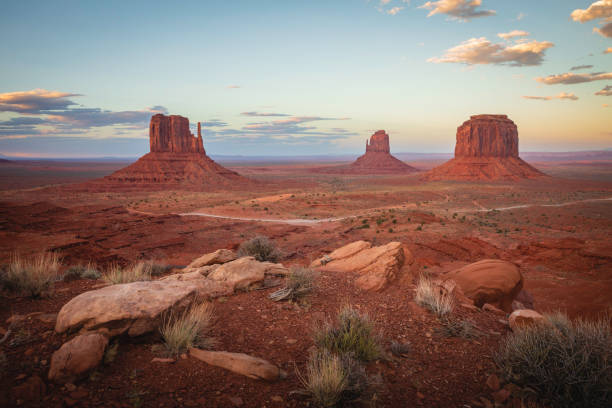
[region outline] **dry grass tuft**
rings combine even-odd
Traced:
[[[337,317],[337,321],[334,326],[328,322],[315,329],[314,338],[315,343],[319,348],[326,349],[331,352],[341,354],[352,354],[356,358],[363,361],[369,361],[379,358],[382,354],[379,335],[376,332],[373,324],[367,315],[362,315],[356,310],[349,306],[345,306],[339,313]]]
[[[292,267],[290,270],[285,287],[278,290],[269,295],[269,298],[275,301],[286,300],[290,300],[295,301],[312,292],[315,286],[316,272],[310,268],[296,267]]]
[[[147,281],[151,280],[151,271],[148,265],[142,261],[126,268],[123,268],[116,264],[111,265],[107,271],[103,274],[103,280],[111,284],[118,284],[129,283],[139,281]]]
[[[439,287],[433,283],[431,279],[421,275],[417,284],[415,295],[415,300],[419,305],[428,309],[434,313],[439,317],[445,316],[451,313],[454,307],[454,299],[451,295],[441,291]]]
[[[198,346],[204,348],[210,348],[213,342],[211,338],[207,336],[213,316],[213,308],[211,304],[207,302],[193,304],[181,313],[176,313],[172,311],[163,319],[160,331],[163,338],[167,352],[171,355],[176,356],[186,351],[191,347]]]
[[[51,292],[55,281],[59,280],[60,257],[57,253],[51,252],[45,252],[35,256],[27,258],[17,254],[13,255],[11,261],[4,272],[0,275],[0,285],[4,287],[8,291],[33,297],[39,297],[46,293]]]
[[[349,386],[349,378],[350,374],[341,357],[326,350],[312,353],[307,366],[306,376],[304,378],[298,371],[298,376],[306,391],[317,405],[325,408],[337,406]]]
[[[62,280],[67,281],[81,279],[86,279],[95,280],[99,279],[102,275],[98,270],[95,265],[90,262],[86,265],[75,265],[68,268],[64,274]]]
[[[506,380],[535,389],[542,398],[556,407],[609,407],[612,400],[612,335],[610,329],[610,315],[595,321],[587,321],[579,319],[572,321],[565,314],[558,313],[546,316],[546,323],[521,328],[507,336],[502,342],[495,359]]]

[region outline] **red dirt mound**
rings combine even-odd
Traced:
[[[455,158],[431,170],[422,177],[426,180],[514,180],[544,176],[545,175],[518,157],[518,133],[517,126],[505,115],[473,115],[457,129],[455,153]]]
[[[389,136],[384,130],[379,130],[372,135],[368,143],[366,139],[366,153],[358,158],[355,162],[347,166],[341,166],[322,168],[317,171],[328,173],[357,174],[383,174],[410,173],[418,171],[417,169],[396,158],[390,154]]]
[[[200,123],[198,121],[198,133],[197,138],[189,131],[189,119],[178,115],[166,116],[157,113],[151,118],[150,127],[150,152],[134,163],[102,179],[86,184],[87,189],[99,190],[118,189],[155,189],[178,188],[194,190],[204,190],[227,189],[254,183],[247,178],[218,164],[208,157],[203,146]]]

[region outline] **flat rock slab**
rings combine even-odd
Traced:
[[[284,377],[284,373],[278,367],[263,359],[251,356],[241,353],[235,353],[219,351],[210,351],[194,348],[190,348],[189,353],[191,356],[208,364],[226,369],[233,372],[243,375],[253,379],[260,379],[270,381],[275,381]]]
[[[316,260],[310,266],[324,270],[343,272],[355,272],[360,276],[355,280],[356,285],[362,289],[376,291],[384,289],[389,283],[397,278],[404,265],[411,265],[413,261],[412,254],[399,242],[391,242],[385,245],[373,247],[369,242],[357,241],[337,249],[330,254]]]
[[[205,266],[206,273],[198,271],[172,275],[157,281],[136,282],[109,286],[78,295],[63,306],[58,315],[55,328],[58,333],[83,329],[90,331],[102,330],[110,337],[126,333],[130,336],[136,336],[156,330],[159,325],[163,313],[173,308],[184,309],[196,299],[209,299],[233,294],[236,289],[245,289],[256,283],[263,281],[266,275],[286,275],[289,271],[281,265],[267,262],[259,262],[250,256],[221,265]]]
[[[235,252],[227,249],[220,249],[210,253],[206,254],[196,259],[189,264],[186,269],[197,268],[217,264],[222,264],[236,260],[237,256]]]

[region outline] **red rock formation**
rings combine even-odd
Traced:
[[[203,146],[200,123],[198,123],[198,133],[197,137],[190,132],[188,119],[179,115],[165,116],[157,113],[151,119],[149,131],[150,143],[150,152],[131,165],[105,177],[102,184],[116,188],[165,188],[172,187],[202,190],[207,190],[219,188],[229,188],[251,182],[250,180],[218,164],[208,157]]]
[[[545,175],[521,159],[518,154],[518,133],[517,126],[505,115],[473,115],[457,129],[455,152],[455,158],[428,172],[422,177],[426,180],[514,180],[539,177]]]
[[[372,135],[368,143],[366,139],[366,153],[358,158],[355,162],[347,166],[340,166],[318,169],[319,172],[349,174],[381,174],[410,173],[418,171],[418,170],[401,161],[390,154],[389,135],[383,130],[379,130]]]
[[[165,116],[162,114],[156,114],[151,118],[150,127],[150,152],[196,153],[201,153],[205,154],[201,132],[201,126],[198,121],[198,135],[196,139],[189,129],[189,119],[178,115]]]

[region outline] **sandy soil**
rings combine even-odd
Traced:
[[[237,166],[232,169],[261,181],[253,191],[184,192],[180,191],[95,193],[72,190],[67,183],[84,181],[88,166],[67,172],[59,163],[43,172],[0,169],[0,262],[6,262],[15,251],[29,256],[47,249],[62,252],[64,266],[92,260],[103,268],[113,262],[125,264],[142,259],[158,259],[180,267],[201,254],[220,248],[237,248],[242,241],[261,233],[276,241],[285,256],[282,263],[303,265],[341,245],[362,239],[381,244],[396,240],[405,243],[415,256],[414,271],[389,289],[377,294],[361,292],[339,274],[321,274],[316,292],[301,306],[272,303],[266,297],[270,290],[244,293],[215,303],[217,321],[214,332],[219,349],[253,354],[278,364],[290,373],[286,381],[269,384],[247,379],[190,359],[167,365],[153,365],[151,345],[160,341],[157,335],[135,340],[122,339],[115,362],[101,367],[94,376],[76,384],[88,396],[75,400],[67,388],[48,383],[40,406],[220,406],[233,406],[230,397],[240,397],[245,407],[308,406],[308,401],[290,392],[301,388],[294,369],[303,370],[312,342],[310,334],[313,322],[332,316],[345,301],[374,316],[388,349],[391,341],[410,341],[410,357],[369,364],[368,371],[384,380],[376,394],[377,406],[461,407],[483,397],[492,399],[484,380],[495,370],[491,357],[507,328],[496,314],[464,310],[459,311],[486,333],[477,339],[444,338],[436,334],[437,320],[413,303],[413,277],[424,271],[436,275],[485,258],[496,258],[518,263],[525,278],[525,285],[539,311],[566,310],[570,315],[591,318],[612,308],[612,167],[608,162],[572,165],[547,162],[544,171],[564,178],[506,183],[420,182],[418,174],[405,176],[332,176],[311,171],[316,164]],[[12,389],[34,374],[46,379],[50,356],[66,338],[53,333],[53,324],[30,317],[21,326],[23,341],[1,347],[7,358],[0,383],[0,406],[12,406]],[[12,315],[36,312],[57,313],[65,302],[100,282],[59,282],[52,298],[36,299],[0,297],[0,329],[7,329],[6,319]],[[204,217],[184,214],[195,212],[233,218]],[[93,167],[96,177],[112,170]],[[261,222],[234,218],[277,220],[282,222]],[[297,224],[288,220],[306,220]]]

